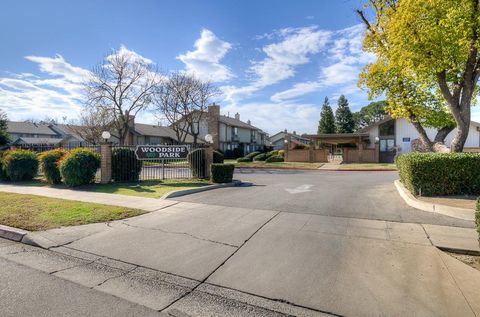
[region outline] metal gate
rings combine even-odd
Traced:
[[[206,170],[206,147],[201,144],[194,145],[192,144],[158,144],[155,145],[120,146],[116,145],[112,147],[112,168],[115,168],[115,160],[122,160],[122,168],[130,168],[139,164],[141,165],[139,180],[155,180],[203,178],[207,175]],[[158,149],[181,148],[186,148],[187,154],[193,151],[204,149],[203,151],[199,151],[194,155],[190,155],[190,161],[186,154],[179,157],[172,155],[154,155],[163,153]],[[131,155],[140,148],[145,148],[150,151],[151,157],[146,156],[138,157],[138,155]],[[118,151],[121,149],[128,149],[132,151]],[[165,154],[174,154],[176,153],[165,151]]]

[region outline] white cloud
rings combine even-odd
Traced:
[[[223,89],[227,101],[234,102],[241,97],[251,94],[254,92],[292,77],[295,75],[295,67],[305,64],[310,63],[310,56],[318,53],[324,48],[330,37],[331,32],[317,29],[314,25],[313,27],[293,28],[287,28],[278,30],[273,33],[260,36],[259,39],[270,39],[275,36],[281,38],[278,42],[269,44],[263,47],[262,51],[266,56],[262,61],[252,61],[252,64],[248,71],[253,75],[253,79],[248,85],[241,87],[229,86]]]
[[[235,76],[228,67],[219,63],[232,47],[230,43],[220,40],[211,30],[203,29],[200,38],[194,43],[195,50],[177,56],[177,59],[181,60],[186,66],[186,70],[193,73],[202,79],[211,80],[215,82],[227,81]]]
[[[358,79],[359,74],[363,65],[369,62],[374,61],[375,57],[371,54],[362,51],[362,45],[364,28],[361,24],[334,32],[331,39],[327,44],[328,59],[324,66],[320,68],[319,74],[317,80],[294,84],[292,88],[272,94],[271,100],[275,102],[280,102],[305,95],[327,87],[336,87],[345,94],[359,92],[355,85]]]
[[[60,118],[66,116],[69,118],[76,118],[81,107],[83,95],[83,82],[90,75],[90,71],[80,67],[74,66],[69,63],[59,54],[53,57],[31,56],[25,56],[26,60],[36,63],[41,73],[41,76],[28,73],[15,74],[7,72],[8,77],[0,77],[0,107],[6,111],[11,119],[16,120],[21,120],[31,118],[40,118],[47,117]],[[123,46],[117,51],[121,54],[129,54],[132,58],[141,60],[149,65],[152,61]]]

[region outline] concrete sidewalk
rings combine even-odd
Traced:
[[[473,229],[284,212],[180,202],[157,210],[137,217],[113,222],[62,228],[28,234],[31,239],[48,250],[13,244],[0,245],[0,257],[37,268],[133,302],[164,312],[178,311],[193,316],[224,315],[243,305],[238,314],[314,316],[336,315],[347,316],[403,316],[407,315],[436,316],[480,316],[480,273],[437,249],[435,245],[451,248],[453,240],[462,248],[475,248],[476,239]],[[65,196],[64,191],[29,187],[29,193]],[[52,251],[58,254],[54,264],[47,253]],[[130,203],[137,197],[122,197],[121,202]]]

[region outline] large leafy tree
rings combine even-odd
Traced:
[[[385,108],[387,104],[386,101],[378,101],[376,102],[372,102],[365,106],[360,109],[360,111],[353,113],[353,117],[355,122],[355,130],[363,128],[368,126],[383,119],[386,115]]]
[[[338,106],[335,113],[335,124],[337,133],[352,133],[354,130],[355,123],[353,119],[353,116],[349,107],[348,101],[343,94],[338,98]]]
[[[471,117],[471,107],[474,100],[478,79],[480,75],[480,57],[478,53],[480,17],[478,0],[369,0],[367,7],[373,9],[374,18],[371,22],[362,11],[357,11],[368,29],[364,43],[364,48],[378,57],[376,62],[367,66],[361,79],[371,89],[386,92],[390,109],[394,115],[407,117],[412,121],[424,140],[423,125],[439,128],[439,138],[451,131],[456,125],[457,131],[451,145],[451,151],[462,151],[468,134]]]
[[[331,134],[335,133],[336,130],[335,125],[335,119],[333,111],[329,103],[328,97],[325,97],[325,98],[320,115],[320,118],[318,128],[318,134]]]
[[[4,146],[8,144],[10,141],[10,137],[8,133],[8,119],[6,113],[0,109],[0,146]]]

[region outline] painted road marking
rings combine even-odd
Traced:
[[[292,189],[293,188],[285,188],[285,190],[291,194],[295,194],[309,192],[313,190],[309,189],[313,187],[313,185],[302,185],[297,187]]]

